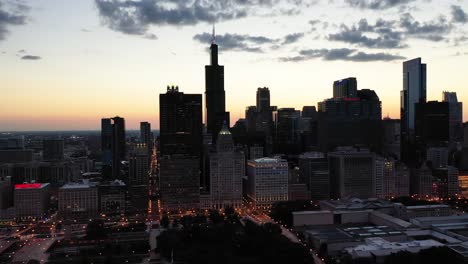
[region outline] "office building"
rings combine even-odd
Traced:
[[[426,85],[427,65],[421,63],[421,58],[415,58],[417,59],[410,60],[403,63],[403,89],[401,92],[401,157],[402,161],[414,167],[419,162],[420,156],[418,152],[415,132],[416,124],[416,103],[425,103],[427,98],[426,91]]]
[[[0,210],[4,210],[13,206],[13,184],[11,178],[11,176],[0,176]]]
[[[0,149],[0,164],[5,163],[16,163],[31,162],[33,159],[33,150],[27,149]]]
[[[200,204],[200,160],[198,156],[174,155],[164,156],[160,158],[160,171],[159,169],[161,204],[162,211],[173,212],[184,212],[190,210],[195,210],[199,208]]]
[[[368,147],[372,149],[380,150],[382,143],[382,123],[381,102],[375,91],[367,89],[362,89],[357,91],[357,97],[331,98],[319,103],[318,122],[318,147],[320,151],[325,152],[330,151],[337,147],[342,146],[359,145]]]
[[[228,207],[240,208],[242,204],[242,179],[245,175],[245,157],[243,152],[235,148],[231,134],[226,125],[224,125],[217,138],[216,150],[210,153],[210,184],[211,204],[213,209],[220,209]]]
[[[439,198],[444,199],[455,196],[459,194],[459,172],[457,168],[450,166],[446,166],[448,167],[434,169],[432,172],[434,182],[433,187],[433,195]]]
[[[339,80],[334,82],[333,87],[333,98],[353,98],[357,97],[357,79],[355,78],[347,78],[345,79]]]
[[[214,35],[213,37],[213,41],[210,47],[210,65],[205,66],[205,74],[206,88],[205,93],[206,115],[207,132],[211,134],[213,138],[212,142],[216,142],[216,138],[220,131],[224,122],[230,123],[229,112],[226,112],[225,107],[224,73],[224,66],[218,65],[218,45],[214,43]]]
[[[63,185],[58,191],[58,214],[60,218],[67,220],[78,220],[91,219],[97,216],[99,212],[99,208],[98,187],[94,184],[90,182],[81,182],[79,183],[71,183]]]
[[[62,139],[44,139],[43,142],[43,160],[50,161],[59,161],[64,159],[64,140]]]
[[[125,213],[126,209],[127,193],[128,189],[126,185],[123,181],[117,180],[113,180],[115,181],[107,182],[103,183],[98,186],[99,203],[99,212],[107,216],[112,215],[120,215]]]
[[[400,126],[400,119],[391,119],[387,117],[382,120],[382,124],[383,130],[382,128],[383,136],[382,134],[383,142],[383,152],[386,156],[390,156],[395,158],[399,160],[401,155],[400,146],[401,142],[400,139],[401,135]]]
[[[431,168],[443,168],[448,166],[448,164],[449,152],[447,147],[429,147],[427,150],[427,161],[430,162]]]
[[[46,214],[49,208],[50,196],[50,184],[46,183],[26,183],[22,184],[15,184],[14,189],[14,204],[16,211],[16,217],[22,219],[41,219],[46,216]]]
[[[443,102],[447,102],[449,105],[449,139],[450,143],[463,142],[464,138],[463,123],[463,103],[458,101],[456,92],[452,92],[444,91],[443,94]]]
[[[396,179],[397,175],[395,165],[396,167],[396,161],[390,158],[386,158],[378,157],[375,162],[375,181],[376,179],[375,188],[375,193],[377,198],[387,198],[396,197]]]
[[[148,149],[146,144],[142,143],[136,143],[138,144],[133,144],[131,149],[129,152],[129,177],[127,182],[130,186],[139,185],[147,185],[149,182],[150,167],[148,153]]]
[[[367,149],[357,149],[344,147],[328,154],[329,164],[330,190],[330,197],[333,199],[337,199],[345,197],[351,197],[366,198],[375,197],[375,186],[376,182],[375,163],[376,155]]]
[[[281,201],[288,201],[288,165],[287,161],[279,158],[262,158],[255,160],[249,160],[247,163],[247,198],[254,204],[252,205],[258,208],[265,209],[270,208],[273,203]]]
[[[150,157],[152,153],[153,145],[153,135],[151,131],[151,124],[148,122],[140,122],[140,143],[146,144],[148,151],[148,156]]]
[[[426,163],[424,163],[421,167],[417,169],[413,169],[411,180],[410,190],[413,195],[416,195],[422,198],[428,198],[432,197],[433,189],[432,190],[433,184],[433,178],[431,169],[428,167]]]
[[[301,151],[300,130],[300,111],[296,110],[293,108],[281,108],[274,112],[274,120],[275,124],[274,131],[274,149],[275,153],[288,154],[297,154]]]
[[[24,136],[17,136],[19,137],[14,137],[0,138],[0,149],[4,150],[5,149],[24,149],[25,145],[24,141]]]
[[[262,88],[258,88],[256,95],[256,109],[257,113],[256,124],[256,132],[263,132],[266,136],[270,136],[272,123],[272,112],[270,102],[270,93],[269,88],[266,87]]]
[[[104,178],[109,179],[122,179],[122,163],[126,158],[126,147],[125,120],[119,116],[111,118],[106,118],[102,119],[101,124],[101,146],[102,154],[103,170],[103,174]]]
[[[309,152],[303,154],[299,156],[299,172],[302,178],[306,180],[310,194],[310,200],[323,200],[330,199],[330,185],[328,167],[328,161],[323,153],[313,152]]]
[[[450,105],[446,102],[430,101],[425,103],[416,103],[415,107],[416,111],[415,131],[417,139],[421,141],[422,146],[431,146],[436,145],[442,143],[447,144],[450,139],[450,128],[449,113]]]
[[[179,91],[178,86],[168,86],[166,94],[160,94],[159,98],[160,110],[160,135],[159,148],[161,155],[184,154],[195,155],[200,156],[202,151],[202,94],[185,94]]]
[[[406,165],[404,163],[400,162],[395,162],[395,172],[396,176],[395,181],[395,192],[394,197],[398,197],[409,196],[410,194],[410,171]]]

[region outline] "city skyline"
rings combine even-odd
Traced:
[[[118,1],[82,1],[72,4],[74,15],[69,19],[63,11],[71,8],[61,1],[8,1],[0,5],[1,14],[6,17],[0,24],[0,57],[5,62],[1,73],[6,101],[0,107],[0,131],[31,130],[80,130],[99,129],[101,117],[120,116],[126,119],[128,129],[138,129],[140,121],[149,121],[157,130],[159,125],[158,95],[164,92],[167,85],[176,84],[185,93],[204,94],[204,66],[209,64],[208,48],[211,40],[211,27],[215,22],[220,55],[219,64],[225,66],[226,111],[231,112],[231,125],[244,116],[245,107],[255,104],[255,93],[258,87],[269,87],[271,94],[271,105],[300,109],[304,106],[316,104],[333,95],[333,81],[356,76],[359,88],[374,89],[382,101],[382,116],[400,117],[401,66],[403,61],[419,57],[427,64],[427,100],[442,100],[442,91],[457,92],[459,101],[467,101],[468,94],[464,93],[463,65],[467,53],[465,32],[466,28],[468,4],[462,1],[449,1],[441,3],[422,1],[347,1],[336,3],[325,1],[281,1],[244,2],[235,6],[235,1],[215,2],[201,13],[191,10],[198,4],[173,1],[164,2],[171,7],[151,8],[160,6],[154,1],[136,2],[134,8],[142,13],[132,13]],[[160,11],[153,17],[142,17],[147,10]],[[176,18],[185,12],[189,12],[181,19]]]

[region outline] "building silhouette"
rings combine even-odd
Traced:
[[[179,91],[178,86],[168,86],[166,94],[160,94],[159,98],[160,108],[160,151],[161,155],[185,154],[190,155],[199,156],[202,150],[202,94],[185,94]]]
[[[205,93],[206,115],[206,120],[207,132],[211,134],[214,142],[216,142],[216,138],[225,121],[229,124],[230,120],[229,113],[225,111],[225,101],[224,78],[224,66],[218,65],[218,45],[213,42],[210,47],[210,65],[205,65],[205,74],[206,88]]]
[[[357,97],[357,79],[355,78],[345,78],[347,79],[338,80],[334,82],[333,87],[333,98],[352,98]]]
[[[102,155],[103,169],[102,173],[104,178],[109,179],[122,179],[122,163],[126,158],[126,147],[125,124],[125,120],[119,116],[111,118],[103,118],[101,121],[101,145]]]
[[[427,65],[421,63],[421,58],[415,58],[417,59],[410,60],[403,63],[403,89],[401,92],[401,160],[411,166],[416,166],[420,159],[421,154],[419,152],[416,140],[415,130],[416,126],[416,103],[426,103],[427,98],[426,91],[426,87]]]
[[[65,159],[64,158],[64,140],[62,139],[44,139],[43,142],[43,160],[53,160],[57,161]]]

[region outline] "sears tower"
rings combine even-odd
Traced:
[[[205,90],[206,114],[206,120],[207,132],[211,134],[214,143],[216,142],[216,138],[225,121],[228,125],[230,123],[229,112],[225,112],[225,102],[224,79],[224,66],[218,65],[218,46],[215,42],[215,35],[213,29],[213,36],[210,48],[211,57],[210,65],[205,65],[206,92]]]

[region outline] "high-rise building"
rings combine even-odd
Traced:
[[[142,143],[139,143],[132,145],[129,155],[129,177],[127,182],[130,186],[139,185],[147,185],[149,181],[150,166],[149,162],[148,151],[146,144]]]
[[[0,210],[3,210],[13,206],[13,187],[12,183],[11,176],[0,176]]]
[[[247,163],[247,196],[256,208],[269,208],[273,203],[281,201],[288,201],[288,165],[287,161],[279,158],[263,158],[255,160],[249,160]]]
[[[433,170],[434,184],[434,196],[437,196],[439,198],[444,199],[455,196],[455,195],[459,194],[459,172],[457,168],[450,166],[443,168],[438,168]]]
[[[375,164],[376,155],[367,149],[355,149],[347,147],[342,147],[333,152],[329,153],[329,173],[331,190],[330,195],[332,199],[337,199],[345,197],[351,197],[366,198],[375,197],[375,185],[376,181]]]
[[[333,98],[352,98],[357,97],[357,79],[355,78],[347,78],[345,79],[339,80],[334,82],[333,87]]]
[[[463,106],[462,102],[458,102],[457,95],[455,92],[451,92],[443,91],[443,102],[449,103],[449,135],[450,143],[463,142],[464,137],[463,124]]]
[[[195,210],[199,208],[200,204],[200,160],[198,156],[176,155],[168,155],[160,158],[160,168],[159,172],[160,184],[161,206],[162,210],[170,212],[184,212],[188,210]]]
[[[399,160],[401,155],[400,146],[400,139],[401,135],[400,126],[400,120],[396,119],[384,118],[382,121],[383,130],[382,128],[383,136],[382,135],[383,140],[383,151],[387,156],[391,156]]]
[[[4,138],[0,138],[0,149],[24,149],[24,136],[19,136],[17,137],[12,137]]]
[[[427,65],[421,63],[421,58],[417,58],[403,63],[403,89],[401,92],[401,159],[406,163],[414,167],[418,161],[418,155],[415,131],[416,121],[416,103],[426,103],[426,87]]]
[[[245,158],[244,153],[235,148],[231,134],[226,125],[224,125],[217,138],[216,150],[210,153],[210,184],[211,204],[213,209],[219,209],[229,207],[240,208],[242,204],[242,179],[245,175]]]
[[[43,142],[43,160],[52,160],[56,161],[65,159],[64,158],[64,140],[62,139],[44,139]]]
[[[431,163],[431,168],[435,169],[438,168],[443,168],[447,167],[448,163],[449,152],[447,147],[429,147],[427,150],[427,161]]]
[[[303,153],[299,158],[299,173],[306,179],[310,193],[311,200],[326,200],[330,199],[330,184],[328,168],[328,161],[323,153],[313,152]]]
[[[256,101],[257,111],[260,112],[267,112],[271,111],[270,102],[270,93],[269,88],[265,87],[263,88],[258,88],[257,90],[256,97]]]
[[[415,103],[416,117],[415,125],[416,143],[418,144],[423,148],[429,146],[437,145],[441,143],[447,144],[450,138],[449,103],[446,102],[431,101],[426,103]]]
[[[122,179],[122,161],[124,161],[126,157],[126,148],[125,125],[125,120],[119,116],[111,118],[106,118],[102,119],[101,138],[101,144],[103,167],[103,176],[108,179],[110,178],[115,179]]]
[[[153,145],[153,136],[151,130],[151,124],[148,122],[140,122],[140,143],[142,143],[146,144],[148,151],[148,155],[150,156],[152,151]]]
[[[46,183],[32,183],[28,184],[15,184],[14,189],[14,204],[17,218],[43,218],[47,212],[49,208],[50,196],[50,184]]]
[[[417,195],[422,198],[425,198],[432,197],[433,191],[433,177],[431,169],[430,169],[425,162],[421,167],[417,169],[413,169],[413,174],[411,178],[411,192],[413,195]]]
[[[224,78],[224,66],[218,65],[218,45],[214,43],[214,35],[213,37],[213,41],[210,47],[210,53],[211,57],[210,61],[210,65],[205,66],[205,73],[206,89],[205,93],[206,115],[206,120],[207,130],[213,137],[213,142],[216,142],[216,138],[224,122],[230,123],[229,113],[225,109],[225,101]]]
[[[295,154],[299,153],[301,148],[300,133],[300,111],[296,110],[293,108],[281,108],[274,112],[275,129],[274,138],[274,145],[275,153],[290,154]]]
[[[406,165],[404,163],[400,162],[395,162],[395,169],[396,173],[395,184],[395,188],[396,188],[394,197],[398,197],[409,196],[410,194],[410,171]]]
[[[166,94],[160,94],[159,98],[160,108],[160,143],[159,148],[161,155],[184,154],[201,156],[203,135],[202,132],[202,94],[185,94],[179,91],[179,87],[168,86]]]
[[[382,113],[381,102],[375,91],[367,89],[362,89],[357,91],[357,97],[331,98],[319,103],[318,124],[318,146],[321,151],[326,152],[334,149],[339,146],[363,145],[372,149],[381,149],[382,139]]]
[[[375,162],[375,170],[376,175],[375,178],[375,193],[377,198],[384,198],[396,197],[396,179],[397,175],[395,166],[396,164],[395,160],[390,158],[386,158],[378,157]]]

